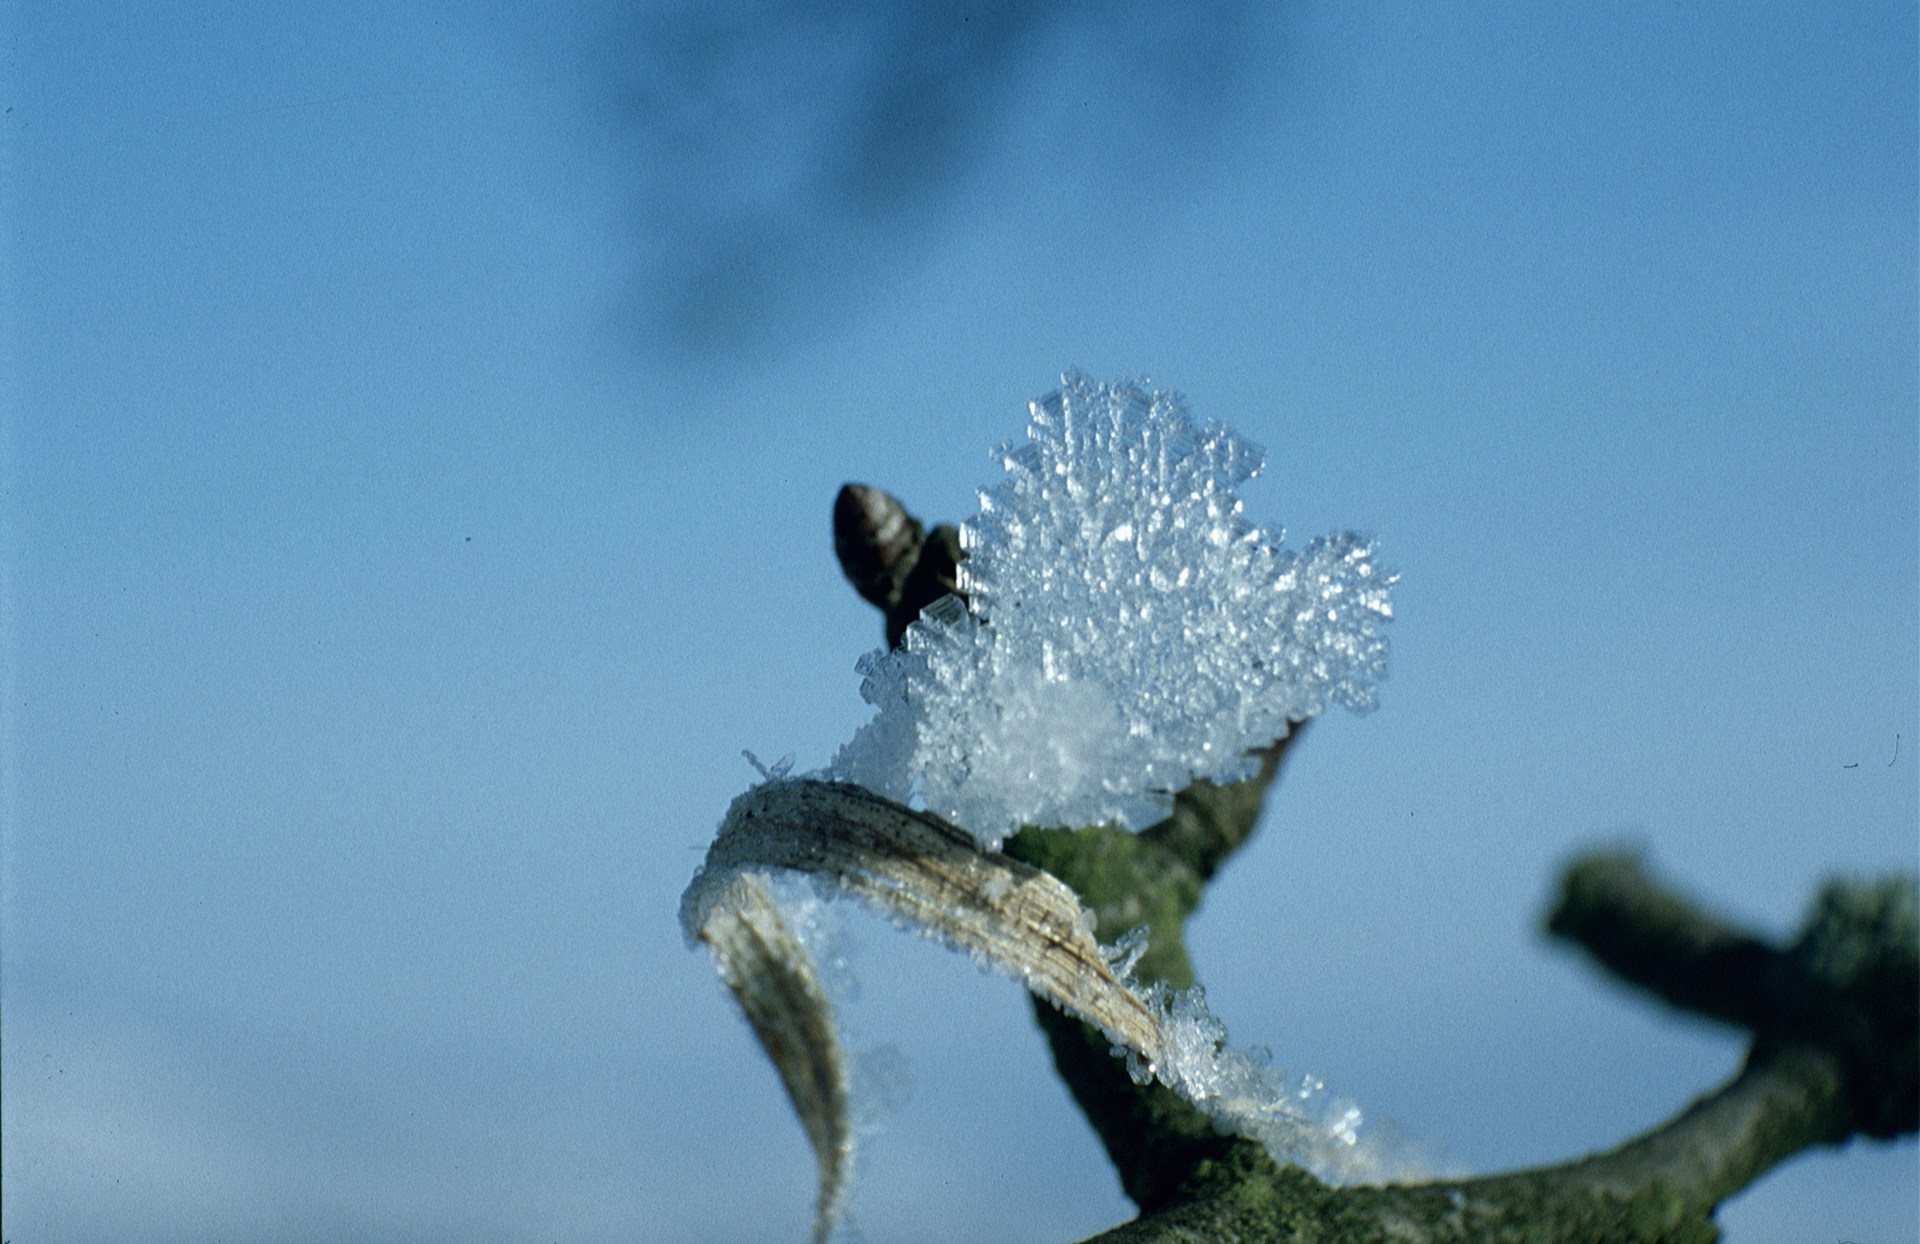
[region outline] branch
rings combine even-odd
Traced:
[[[1148,929],[1148,944],[1134,971],[1142,982],[1161,981],[1178,990],[1193,984],[1193,972],[1184,945],[1184,920],[1198,908],[1204,883],[1254,832],[1266,790],[1276,777],[1283,756],[1302,731],[1298,725],[1288,737],[1262,750],[1262,766],[1253,778],[1225,785],[1198,781],[1176,795],[1173,815],[1137,835],[1105,826],[1076,830],[1027,828],[1007,841],[1004,852],[1063,879],[1097,915],[1096,936],[1110,944],[1138,927]],[[1252,1140],[1220,1134],[1207,1114],[1160,1083],[1136,1084],[1111,1052],[1111,1044],[1098,1030],[1035,999],[1034,1014],[1048,1041],[1057,1071],[1099,1136],[1129,1196],[1145,1212],[1170,1204],[1196,1169],[1239,1157],[1274,1169],[1263,1147]]]
[[[1218,1133],[1206,1114],[1164,1086],[1135,1084],[1104,1034],[1036,1000],[1035,1011],[1061,1075],[1103,1142],[1142,1217],[1093,1238],[1101,1244],[1235,1240],[1328,1244],[1486,1240],[1702,1244],[1718,1239],[1712,1209],[1787,1157],[1814,1145],[1912,1133],[1920,1112],[1920,929],[1912,877],[1828,884],[1794,945],[1782,948],[1723,924],[1649,878],[1634,856],[1605,852],[1570,865],[1547,930],[1581,946],[1605,968],[1673,1006],[1754,1032],[1747,1061],[1740,1074],[1663,1125],[1606,1153],[1547,1168],[1419,1185],[1335,1188],[1292,1166],[1280,1167],[1259,1143]],[[1096,915],[1098,937],[1110,942],[1144,925],[1150,946],[1135,968],[1140,979],[1182,988],[1194,980],[1183,931],[1212,876],[1253,833],[1267,792],[1300,726],[1264,751],[1257,776],[1231,785],[1197,782],[1177,795],[1171,817],[1136,835],[1107,826],[1076,829],[1026,828],[1005,843],[1005,855],[1059,877]],[[890,643],[941,591],[957,591],[958,541],[925,539],[922,525],[887,494],[850,484],[835,507],[836,546],[849,580],[886,615]]]
[[[1611,972],[1678,1008],[1753,1030],[1759,1055],[1784,1045],[1803,1044],[1830,1051],[1846,1072],[1850,1116],[1847,1130],[1883,1139],[1915,1130],[1920,1121],[1920,973],[1916,973],[1914,892],[1911,882],[1897,877],[1873,883],[1834,880],[1822,889],[1800,938],[1789,948],[1774,948],[1754,935],[1728,928],[1655,883],[1632,853],[1606,852],[1584,858],[1569,867],[1547,931],[1581,946]]]
[[[1712,1210],[1780,1162],[1813,1145],[1842,1143],[1857,1134],[1884,1138],[1914,1131],[1919,1103],[1915,1013],[1920,1007],[1920,938],[1913,877],[1831,883],[1821,891],[1802,935],[1784,951],[1722,924],[1648,878],[1634,858],[1611,852],[1579,860],[1569,868],[1549,928],[1558,936],[1576,939],[1612,971],[1678,1006],[1724,1020],[1744,1017],[1759,1024],[1746,1065],[1729,1083],[1648,1133],[1608,1152],[1554,1167],[1414,1186],[1331,1188],[1294,1169],[1273,1170],[1237,1150],[1223,1163],[1195,1166],[1171,1205],[1093,1238],[1101,1244],[1240,1239],[1335,1244],[1390,1240],[1413,1244],[1477,1240],[1573,1241],[1613,1244],[1716,1240]],[[1736,980],[1713,979],[1732,965]]]

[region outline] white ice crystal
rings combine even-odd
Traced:
[[[1392,576],[1379,567],[1370,541],[1346,531],[1315,540],[1299,555],[1281,547],[1281,532],[1248,525],[1235,489],[1262,466],[1263,452],[1217,423],[1195,424],[1176,395],[1127,382],[1106,385],[1069,373],[1060,389],[1032,403],[1027,444],[998,447],[1009,479],[980,495],[982,513],[962,527],[961,582],[971,608],[947,597],[909,629],[904,648],[862,657],[863,696],[880,711],[834,758],[827,775],[924,808],[962,826],[989,848],[1023,824],[1149,824],[1167,814],[1172,793],[1199,776],[1231,781],[1252,772],[1248,754],[1332,702],[1360,711],[1374,705],[1374,682],[1384,671]]]
[[[1418,1159],[1395,1153],[1375,1138],[1361,1138],[1362,1113],[1351,1101],[1327,1096],[1324,1083],[1310,1075],[1294,1080],[1273,1065],[1270,1052],[1262,1045],[1240,1050],[1229,1043],[1225,1026],[1208,1008],[1201,985],[1175,991],[1158,981],[1141,991],[1148,1005],[1156,1014],[1164,1040],[1159,1059],[1149,1062],[1127,1051],[1128,1069],[1138,1083],[1158,1079],[1193,1102],[1222,1129],[1260,1141],[1278,1161],[1293,1162],[1331,1183],[1400,1181],[1425,1173]]]

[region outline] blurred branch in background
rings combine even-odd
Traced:
[[[644,255],[640,314],[673,352],[723,356],[776,330],[787,334],[816,328],[852,282],[874,283],[875,271],[907,263],[974,176],[1006,145],[1012,121],[1059,109],[1057,176],[1121,119],[1127,138],[1126,161],[1149,159],[1164,170],[1201,149],[1243,95],[1272,13],[1239,0],[1209,0],[1173,8],[1133,0],[894,4],[862,0],[751,0],[732,4],[675,4],[645,9],[612,39],[604,61],[615,122],[632,145],[629,172]],[[1071,109],[1048,97],[1064,88],[1074,92]]]

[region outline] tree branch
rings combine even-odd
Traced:
[[[1321,1244],[1398,1241],[1404,1244],[1511,1240],[1641,1244],[1718,1239],[1711,1211],[1780,1162],[1810,1146],[1841,1143],[1856,1134],[1884,1137],[1914,1131],[1917,1064],[1914,1021],[1920,954],[1912,877],[1825,886],[1799,939],[1785,951],[1718,923],[1683,898],[1654,884],[1632,857],[1609,852],[1577,861],[1568,869],[1549,927],[1559,936],[1581,939],[1610,970],[1688,1010],[1697,1002],[1716,1018],[1755,1017],[1761,1020],[1746,1065],[1726,1086],[1691,1105],[1667,1123],[1611,1151],[1549,1168],[1412,1186],[1330,1188],[1292,1167],[1270,1172],[1235,1150],[1223,1168],[1196,1167],[1173,1204],[1092,1239],[1103,1244],[1239,1239]],[[1748,972],[1749,995],[1707,977],[1731,962]]]
[[[1909,879],[1889,878],[1878,882],[1832,881],[1821,890],[1800,937],[1789,947],[1775,948],[1752,934],[1729,928],[1657,884],[1632,852],[1595,853],[1569,866],[1547,928],[1551,934],[1581,946],[1610,972],[1676,1007],[1752,1030],[1757,1056],[1795,1043],[1822,1049],[1838,1058],[1845,1074],[1850,1115],[1845,1129],[1883,1138],[1913,1131],[1920,1122],[1920,978],[1913,885]]]
[[[1235,1240],[1327,1244],[1435,1244],[1471,1241],[1706,1244],[1718,1239],[1712,1209],[1788,1156],[1814,1145],[1912,1133],[1920,1116],[1920,936],[1913,877],[1831,882],[1820,894],[1800,938],[1784,949],[1724,924],[1650,879],[1636,856],[1612,851],[1577,860],[1567,869],[1547,931],[1584,948],[1604,968],[1673,1006],[1755,1033],[1742,1072],[1659,1127],[1610,1151],[1552,1167],[1419,1185],[1334,1188],[1293,1166],[1280,1167],[1257,1142],[1219,1134],[1206,1114],[1164,1086],[1135,1084],[1102,1034],[1036,1000],[1035,1011],[1061,1075],[1104,1144],[1141,1216],[1087,1243],[1136,1244]],[[1184,988],[1194,980],[1183,931],[1214,874],[1251,835],[1281,761],[1301,729],[1263,749],[1258,774],[1238,784],[1195,783],[1178,794],[1170,818],[1136,835],[1110,827],[1024,829],[1005,843],[1005,854],[1059,877],[1096,913],[1102,942],[1145,926],[1151,940],[1136,968],[1139,979]],[[849,578],[884,612],[895,644],[936,586],[955,591],[958,543],[942,541],[920,574],[919,599],[906,589],[932,540],[891,496],[849,485],[836,509],[837,547]],[[862,541],[862,524],[889,537]]]
[[[1134,969],[1137,979],[1184,990],[1195,978],[1184,945],[1184,922],[1199,906],[1204,884],[1255,831],[1267,792],[1304,723],[1286,737],[1259,751],[1261,766],[1253,777],[1236,783],[1195,782],[1176,794],[1170,817],[1136,834],[1104,826],[1077,830],[1026,828],[1005,843],[1004,853],[1050,872],[1068,884],[1098,917],[1097,936],[1109,944],[1144,926],[1149,943]],[[1163,1084],[1135,1084],[1099,1031],[1035,999],[1035,1018],[1048,1040],[1057,1071],[1101,1139],[1127,1193],[1145,1213],[1172,1202],[1197,1168],[1225,1160],[1243,1149],[1242,1159],[1272,1165],[1258,1142],[1219,1133],[1205,1113]]]

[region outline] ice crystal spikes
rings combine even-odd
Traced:
[[[1281,534],[1247,524],[1236,488],[1262,466],[1263,452],[1216,422],[1195,424],[1176,395],[1127,382],[1105,385],[1070,374],[1058,390],[1032,403],[1027,442],[997,449],[1009,478],[981,495],[981,513],[962,527],[961,583],[972,608],[932,609],[908,630],[903,647],[862,658],[863,696],[880,711],[836,757],[828,772],[961,824],[989,849],[1022,824],[1150,823],[1166,815],[1172,792],[1199,776],[1229,781],[1251,772],[1247,750],[1267,744],[1332,701],[1358,711],[1373,705],[1375,680],[1384,672],[1391,583],[1366,538],[1343,532],[1314,541],[1299,555],[1280,547]]]

